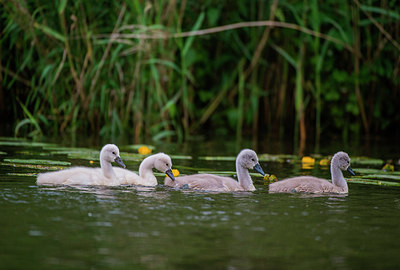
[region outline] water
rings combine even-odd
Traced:
[[[400,268],[400,189],[356,184],[349,184],[350,195],[320,196],[297,194],[270,194],[260,179],[255,179],[257,191],[222,194],[172,190],[161,185],[151,188],[129,186],[117,187],[65,187],[37,186],[35,176],[19,176],[15,173],[38,173],[36,169],[0,165],[0,269],[74,269],[78,268],[103,269],[296,269],[392,269]],[[39,153],[38,148],[9,147],[0,148],[8,154],[0,158],[49,158],[46,154]],[[279,179],[302,172],[298,165],[262,163],[263,170],[277,174]],[[174,164],[229,170],[234,168],[233,162],[211,162],[194,160],[175,160]],[[75,165],[86,164],[84,160],[71,160],[61,156],[51,156],[50,158],[69,160]],[[329,171],[314,169],[313,175],[329,178]],[[129,168],[137,168],[137,164],[127,162]]]

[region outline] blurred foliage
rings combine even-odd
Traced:
[[[193,134],[204,133],[221,136],[269,133],[299,137],[304,132],[319,141],[320,135],[339,134],[345,138],[353,134],[400,133],[400,115],[398,111],[400,103],[400,45],[400,7],[396,1],[326,1],[305,0],[301,1],[205,1],[182,0],[128,1],[0,0],[1,39],[0,44],[0,93],[1,113],[8,116],[3,121],[11,124],[15,134],[29,136],[57,136],[61,134],[88,134],[108,137],[131,136],[135,142],[150,138],[157,140],[168,138],[181,140]],[[202,35],[179,37],[181,33],[251,21],[274,21],[298,26],[298,30],[288,27],[245,27]],[[299,31],[300,27],[309,31]]]

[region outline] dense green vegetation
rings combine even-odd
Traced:
[[[292,1],[175,1],[138,1],[0,0],[1,31],[0,50],[0,97],[3,126],[18,135],[39,136],[55,136],[61,134],[93,134],[107,137],[132,136],[137,141],[151,137],[155,139],[170,138],[182,140],[188,136],[205,133],[222,136],[230,134],[255,136],[265,133],[293,136],[296,141],[314,140],[318,142],[322,136],[332,132],[344,138],[361,134],[400,133],[400,119],[400,6],[396,0],[378,1],[318,1],[314,0]]]

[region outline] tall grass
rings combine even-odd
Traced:
[[[47,136],[86,134],[108,137],[129,136],[136,142],[146,139],[166,139],[183,140],[199,133],[222,136],[240,137],[269,133],[282,137],[290,134],[303,148],[307,140],[315,140],[317,146],[323,135],[340,133],[344,138],[357,134],[399,133],[400,77],[400,8],[395,1],[368,1],[361,4],[357,1],[256,1],[139,1],[66,1],[0,0],[2,29],[0,43],[0,97],[9,118],[5,120],[12,124],[16,135]],[[257,24],[245,22],[264,22],[268,27],[249,27]]]

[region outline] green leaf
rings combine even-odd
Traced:
[[[212,161],[216,160],[223,161],[234,161],[236,160],[236,156],[204,156],[202,157],[198,157],[198,159],[203,160],[207,160]]]
[[[66,161],[45,160],[36,159],[4,159],[4,162],[11,163],[25,164],[29,164],[48,165],[62,165],[64,166],[71,165],[71,163]]]
[[[391,17],[397,20],[400,20],[400,15],[398,12],[389,10],[390,9],[385,9],[377,7],[371,6],[361,5],[361,10],[368,12],[381,14],[387,16]]]
[[[59,4],[58,5],[58,13],[61,14],[64,12],[67,2],[67,0],[60,0]]]
[[[169,130],[166,130],[162,131],[158,133],[155,136],[154,135],[152,139],[155,141],[157,141],[167,137],[171,137],[171,136],[175,135],[175,131]]]
[[[294,59],[294,58],[290,56],[287,52],[278,46],[274,44],[271,44],[271,47],[275,50],[282,56],[296,69],[297,69],[297,63]]]
[[[367,184],[373,185],[388,186],[396,186],[400,187],[400,183],[394,182],[383,181],[373,180],[358,178],[351,178],[347,180],[350,183]]]
[[[183,48],[182,53],[182,57],[185,57],[190,47],[194,40],[195,36],[189,36],[186,41]],[[203,22],[205,15],[203,11],[199,16],[196,22],[191,30],[191,31],[195,31],[199,29]]]
[[[55,38],[63,42],[64,43],[66,39],[65,38],[63,35],[47,26],[36,23],[34,23],[34,27],[38,29]]]

